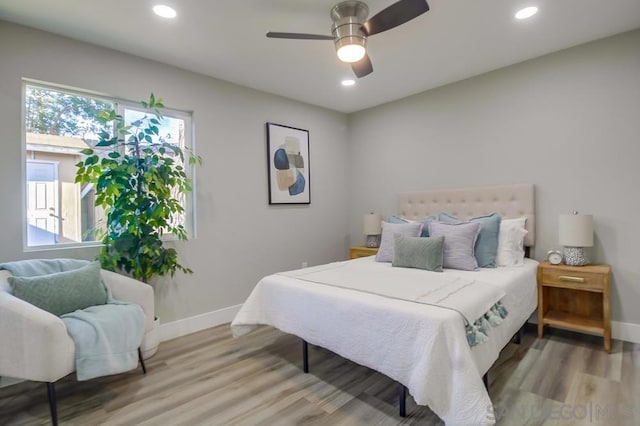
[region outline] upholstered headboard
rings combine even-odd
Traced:
[[[463,219],[499,212],[504,219],[527,217],[526,226],[528,232],[524,241],[525,246],[529,247],[535,245],[535,204],[534,185],[530,184],[454,189],[442,189],[401,193],[399,197],[398,214],[412,220],[418,220],[431,215],[436,215],[442,212]]]

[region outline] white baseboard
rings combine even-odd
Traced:
[[[159,340],[162,342],[203,330],[209,328],[232,321],[242,305],[233,306],[183,319],[163,324],[161,323],[158,327]]]
[[[640,324],[627,323],[612,321],[612,338],[629,342],[636,343],[640,343]]]

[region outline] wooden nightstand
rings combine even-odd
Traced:
[[[350,259],[375,255],[377,254],[379,248],[375,247],[376,248],[361,246],[355,246],[350,248]]]
[[[538,337],[542,337],[545,325],[557,326],[578,331],[593,333],[604,336],[604,349],[609,353],[611,348],[610,291],[610,266],[604,264],[583,266],[553,265],[546,261],[539,265],[537,274],[538,296]]]

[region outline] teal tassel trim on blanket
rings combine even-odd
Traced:
[[[506,308],[503,306],[501,302],[497,302],[495,306],[501,318],[505,319],[508,315],[508,312]]]
[[[488,339],[487,335],[480,331],[476,325],[467,325],[467,330],[466,335],[469,345],[473,347],[474,346],[486,342]]]
[[[499,315],[494,312],[493,308],[490,309],[485,315],[486,318],[491,325],[492,327],[496,327],[500,325],[502,323],[502,319]]]
[[[484,343],[488,340],[488,335],[491,328],[496,327],[502,324],[504,318],[508,317],[508,310],[498,301],[490,310],[472,324],[467,323],[465,327],[467,340],[471,347]]]
[[[480,331],[486,335],[487,335],[491,327],[491,325],[487,319],[483,316],[475,322],[474,325],[476,325]]]

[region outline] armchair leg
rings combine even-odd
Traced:
[[[143,357],[142,356],[140,347],[139,346],[138,351],[139,361],[141,365],[143,373],[144,374],[146,374],[146,367],[144,363]]]
[[[50,410],[52,425],[57,426],[58,425],[57,412],[57,405],[55,389],[55,384],[52,382],[47,382],[47,390]]]

